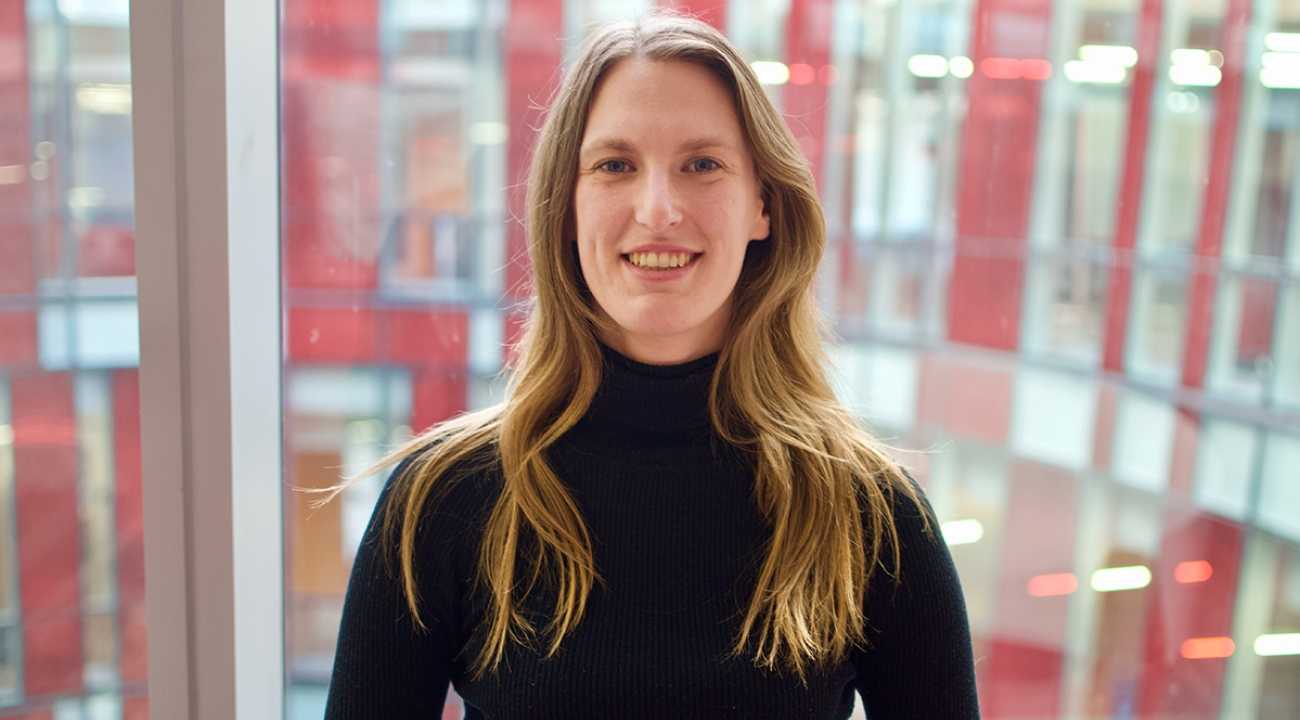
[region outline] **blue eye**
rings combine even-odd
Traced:
[[[623,160],[614,159],[605,161],[597,165],[597,169],[603,169],[609,172],[618,173],[625,172],[630,168],[630,164]]]
[[[717,161],[711,158],[698,158],[690,162],[690,166],[694,166],[697,172],[709,172],[720,168],[722,166]],[[699,163],[706,163],[707,165],[703,167],[698,166]]]

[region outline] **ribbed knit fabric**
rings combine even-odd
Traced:
[[[903,585],[897,590],[884,572],[875,573],[867,601],[869,648],[811,674],[806,687],[788,673],[760,670],[747,656],[727,657],[747,605],[768,532],[752,498],[753,469],[712,434],[707,413],[707,392],[717,353],[671,367],[639,363],[605,346],[606,376],[587,416],[550,451],[550,462],[577,501],[592,538],[596,569],[601,575],[579,626],[566,637],[556,657],[512,644],[500,671],[472,681],[468,672],[483,641],[485,600],[472,586],[481,529],[502,487],[499,473],[477,473],[455,484],[432,509],[418,537],[417,570],[428,633],[413,631],[398,583],[389,576],[378,553],[377,512],[358,550],[346,595],[326,713],[327,720],[436,718],[450,682],[465,700],[468,720],[651,718],[841,719],[850,717],[855,690],[862,695],[870,720],[979,718],[969,628],[957,573],[944,542],[922,532],[921,514],[899,496],[895,520],[901,535]],[[524,603],[523,610],[539,629],[550,618],[549,594]]]

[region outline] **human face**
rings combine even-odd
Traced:
[[[631,359],[653,364],[681,363],[721,349],[731,310],[731,300],[749,243],[768,237],[769,223],[749,149],[727,86],[709,70],[692,62],[657,61],[634,57],[620,61],[607,71],[593,99],[579,153],[579,166],[573,201],[579,259],[584,278],[602,312],[615,321],[620,336],[601,338],[609,345]],[[632,264],[626,254],[645,245],[673,246],[693,255],[689,264],[677,270],[641,269]]]

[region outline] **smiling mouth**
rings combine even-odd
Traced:
[[[625,252],[620,256],[627,263],[635,268],[646,270],[679,270],[695,264],[703,252]]]

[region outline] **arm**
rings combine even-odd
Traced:
[[[978,720],[979,714],[970,630],[958,574],[931,506],[922,496],[933,533],[924,532],[920,510],[900,491],[895,491],[894,518],[899,534],[902,585],[896,588],[893,577],[879,571],[872,576],[867,607],[868,649],[858,652],[854,659],[858,674],[857,686],[869,720],[900,720],[904,718],[925,718],[929,720]],[[908,477],[918,495],[921,489]]]
[[[400,580],[390,576],[379,546],[383,508],[393,484],[410,463],[410,457],[395,468],[382,491],[357,552],[347,588],[325,715],[326,720],[397,720],[438,717],[443,706],[449,682],[450,662],[453,652],[453,634],[448,612],[429,603],[437,597],[426,591],[421,592],[422,617],[429,631],[421,633],[414,625],[407,608]],[[429,580],[449,582],[451,577],[420,561],[421,587],[429,587]],[[425,556],[425,546],[416,551]],[[431,579],[428,574],[442,574]]]

